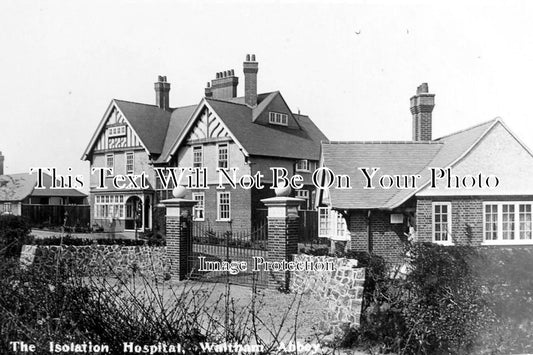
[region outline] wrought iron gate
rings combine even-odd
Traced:
[[[214,230],[205,222],[192,222],[192,237],[193,241],[192,254],[188,259],[190,278],[204,281],[221,282],[228,282],[234,284],[264,287],[268,286],[269,275],[265,272],[253,270],[255,258],[262,258],[266,260],[268,256],[267,247],[268,225],[266,220],[251,231]]]

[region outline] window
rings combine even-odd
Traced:
[[[203,163],[203,147],[201,146],[194,146],[193,149],[193,167],[197,168],[202,167]]]
[[[230,193],[228,192],[218,192],[217,197],[218,197],[217,202],[217,219],[226,221],[230,220],[231,215],[230,212]]]
[[[307,190],[296,190],[296,195],[295,193],[296,198],[300,198],[305,200],[305,208],[308,209],[309,207],[309,191]]]
[[[95,195],[95,203],[94,214],[95,218],[103,219],[104,218],[124,218],[124,195]]]
[[[514,221],[515,213],[514,209],[514,205],[504,204],[502,207],[502,235],[504,240],[510,240],[515,239],[514,236],[515,225]]]
[[[193,218],[194,220],[203,221],[205,217],[204,215],[205,207],[204,200],[205,202],[205,195],[202,191],[198,193],[192,193],[192,197],[194,201],[197,201],[196,205],[193,208]]]
[[[108,130],[108,136],[111,137],[115,137],[122,136],[126,135],[126,126],[122,125],[121,126],[117,126],[109,127]]]
[[[106,168],[108,168],[112,169],[112,171],[108,171],[107,174],[107,176],[112,176],[114,172],[114,154],[107,154],[106,157]]]
[[[329,214],[330,210],[328,208],[324,207],[320,207],[319,210],[319,236],[322,237],[327,237],[329,233]]]
[[[533,244],[532,221],[532,202],[484,202],[484,210],[483,220],[484,230],[483,232],[485,244]]]
[[[442,243],[451,244],[451,226],[452,228],[451,219],[451,203],[447,202],[434,202],[433,205],[433,241],[437,243]]]
[[[484,236],[485,234],[485,240],[497,240],[498,228],[498,205],[494,204],[486,204],[485,209],[484,216],[485,214],[485,219],[484,223],[485,229]]]
[[[310,170],[309,167],[309,161],[305,159],[298,161],[296,167],[296,171],[303,171],[305,172]]]
[[[519,238],[522,240],[532,240],[532,216],[531,214],[532,208],[530,204],[519,204]]]
[[[288,124],[288,115],[286,114],[275,112],[269,112],[269,123],[278,125],[282,125],[287,126]]]
[[[225,144],[219,144],[218,147],[218,168],[227,169],[229,166],[229,155],[228,144],[223,143]]]
[[[344,216],[340,213],[327,207],[321,207],[318,209],[319,223],[319,237],[323,237],[330,238],[336,240],[348,240],[350,236]]]
[[[134,172],[134,152],[127,152],[126,155],[126,174],[133,174]]]
[[[3,206],[3,212],[6,213],[10,213],[8,214],[12,213],[12,204],[10,203],[4,203]]]

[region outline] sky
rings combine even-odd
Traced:
[[[216,72],[233,69],[240,78],[239,97],[243,92],[242,63],[247,53],[254,53],[259,63],[258,92],[280,91],[293,111],[308,115],[330,140],[411,140],[411,117],[408,101],[421,83],[427,82],[436,102],[433,114],[433,138],[439,137],[499,117],[528,147],[533,148],[533,116],[531,112],[533,71],[533,2],[485,1],[481,2],[385,1],[330,2],[320,1],[245,1],[20,1],[2,0],[0,6],[0,150],[5,157],[5,173],[28,172],[30,167],[57,167],[60,173],[82,174],[88,183],[89,163],[81,160],[82,154],[112,98],[154,104],[155,100],[153,85],[158,75],[166,75],[171,84],[170,103],[172,107],[199,103],[203,95],[206,82],[214,78]]]

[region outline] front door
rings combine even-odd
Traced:
[[[125,230],[129,230],[142,229],[142,203],[140,198],[136,196],[131,196],[126,202]]]

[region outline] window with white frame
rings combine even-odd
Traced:
[[[95,195],[95,203],[94,214],[95,218],[124,218],[124,195]]]
[[[126,135],[126,126],[124,125],[120,125],[122,126],[117,126],[109,127],[108,130],[108,136],[111,137],[117,137]]]
[[[126,164],[125,168],[126,174],[133,174],[134,172],[134,152],[127,152],[126,155]]]
[[[309,167],[309,161],[305,159],[303,159],[298,161],[296,167],[296,171],[302,171],[306,172],[310,170]]]
[[[231,216],[231,212],[230,193],[228,192],[218,192],[217,197],[217,220],[220,220],[225,221],[230,220]]]
[[[484,244],[533,244],[532,214],[533,202],[485,202],[483,210]]]
[[[218,162],[217,167],[223,169],[227,169],[229,166],[229,155],[228,144],[226,143],[222,143],[218,145]]]
[[[329,225],[329,217],[330,209],[326,207],[321,207],[318,209],[319,221],[319,236],[322,237],[327,237],[329,233],[330,228]]]
[[[305,208],[308,209],[309,207],[309,191],[307,190],[302,189],[300,190],[296,190],[295,197],[296,195],[296,198],[304,199],[305,201]]]
[[[452,221],[451,220],[451,202],[434,202],[432,206],[433,211],[432,215],[433,217],[433,241],[437,243],[443,243],[448,244],[452,243],[451,236]]]
[[[6,213],[12,213],[12,204],[8,202],[3,204],[3,212]]]
[[[106,168],[111,169],[112,169],[112,171],[108,171],[107,174],[107,176],[112,176],[114,173],[114,154],[106,154]]]
[[[342,214],[328,207],[321,207],[318,209],[319,225],[319,237],[325,237],[334,239],[339,240],[346,240],[349,236],[349,232],[347,226],[346,220]]]
[[[202,167],[203,163],[203,146],[194,146],[193,149],[193,167],[197,168]]]
[[[282,125],[287,126],[288,124],[288,115],[286,114],[275,112],[269,112],[269,123],[278,125]]]
[[[192,199],[197,202],[193,208],[193,218],[194,220],[203,221],[205,217],[204,212],[205,214],[205,194],[202,192],[195,192],[197,193],[192,193]]]

